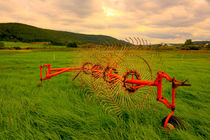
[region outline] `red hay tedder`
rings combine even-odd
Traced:
[[[171,111],[168,116],[163,119],[162,123],[162,127],[171,129],[169,125],[173,124],[172,128],[176,127],[181,126],[181,128],[185,128],[184,127],[181,121],[177,118],[173,116],[172,116],[175,110],[175,89],[180,86],[191,86],[190,84],[186,84],[187,80],[183,81],[179,81],[174,78],[172,78],[167,74],[163,71],[159,71],[158,70],[156,79],[153,81],[142,80],[139,75],[139,73],[134,70],[130,70],[126,72],[124,76],[120,76],[117,71],[117,68],[112,68],[108,66],[104,67],[102,67],[98,65],[94,65],[89,62],[85,62],[81,67],[77,67],[59,68],[52,69],[50,64],[47,64],[40,66],[40,81],[42,81],[38,84],[41,85],[43,80],[45,80],[49,79],[54,76],[58,75],[65,72],[78,71],[78,73],[74,76],[73,80],[82,72],[87,75],[88,74],[95,77],[99,78],[103,78],[105,80],[109,83],[114,82],[120,82],[122,86],[127,92],[128,94],[136,92],[139,89],[146,86],[153,86],[157,87],[157,101],[162,102],[167,108],[171,110]],[[172,102],[170,102],[165,98],[162,95],[162,79],[165,79],[164,78],[168,81],[172,83]],[[129,76],[133,78],[128,79]],[[43,75],[43,69],[45,74]]]

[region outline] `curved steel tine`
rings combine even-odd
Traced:
[[[140,46],[142,46],[141,41],[139,37],[136,38],[139,40]]]

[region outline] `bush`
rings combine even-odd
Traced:
[[[209,51],[210,47],[210,42],[208,42],[208,45],[207,43],[206,47]]]
[[[4,48],[4,42],[0,42],[0,47],[1,49]]]
[[[50,43],[51,41],[51,45],[61,45],[61,46],[66,44],[56,41],[52,41],[51,39]]]
[[[19,47],[12,47],[16,50],[21,50],[21,48]]]
[[[199,50],[203,47],[200,45],[195,45],[192,41],[192,39],[187,39],[184,44],[182,50]]]
[[[200,46],[194,45],[185,45],[187,46],[183,46],[182,50],[200,50],[202,48]]]
[[[77,48],[78,47],[76,43],[75,42],[71,42],[67,44],[67,47]]]

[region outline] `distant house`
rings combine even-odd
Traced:
[[[208,46],[208,43],[206,43],[205,42],[204,47]]]
[[[167,47],[169,45],[166,43],[161,43],[161,45],[160,43],[161,47]]]

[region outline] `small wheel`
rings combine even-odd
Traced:
[[[94,67],[91,68],[91,75],[95,78],[97,79],[102,76],[103,68],[100,64],[96,64],[92,66]]]
[[[171,116],[168,122],[167,127],[169,130],[173,130],[175,128],[181,129],[185,129],[185,128],[181,120],[178,118],[174,116]],[[167,117],[165,117],[162,121],[161,125],[164,127],[164,124]]]
[[[127,80],[130,75],[132,78],[133,79],[138,80],[142,79],[140,77],[140,75],[137,71],[133,70],[128,70],[130,71],[127,71],[123,77],[123,86],[127,92],[128,91],[130,93],[132,93],[136,91],[134,84],[130,84],[126,83],[126,78]]]
[[[104,69],[103,73],[103,77],[104,81],[106,81],[108,83],[114,83],[116,80],[116,78],[111,78],[107,75],[112,74],[118,74],[118,73],[117,69],[113,67],[108,66]]]
[[[89,62],[85,62],[82,66],[82,71],[86,74],[91,74],[91,69],[93,64]]]

